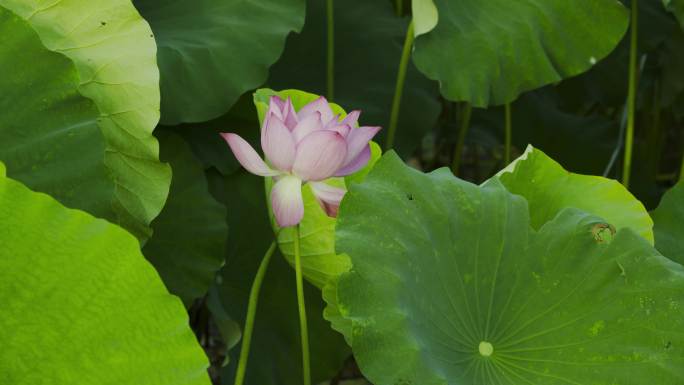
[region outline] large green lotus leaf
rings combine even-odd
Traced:
[[[33,189],[50,194],[67,206],[80,208],[102,217],[113,218],[115,214],[111,206],[115,185],[107,176],[105,165],[105,141],[96,123],[99,113],[94,104],[78,92],[79,76],[75,66],[69,59],[44,47],[35,31],[22,18],[0,6],[0,35],[4,37],[0,48],[0,72],[11,75],[0,77],[0,128],[0,159],[9,166],[11,177],[21,181]]]
[[[287,35],[292,31],[300,31],[304,23],[305,0],[260,0],[254,1],[232,0],[167,0],[162,2],[154,0],[134,0],[135,4],[153,29],[159,49],[158,60],[161,74],[162,112],[162,124],[172,124],[207,121],[226,113],[242,94],[263,84],[268,76],[268,68],[281,56]]]
[[[228,340],[235,321],[243,326],[251,285],[262,258],[274,238],[264,197],[264,186],[261,178],[240,170],[227,177],[212,169],[207,171],[212,193],[229,208],[228,215],[229,234],[226,261],[210,291],[209,304],[215,319],[229,331]],[[294,272],[279,255],[274,255],[267,271],[260,296],[245,385],[301,385],[301,358]],[[305,294],[311,344],[312,376],[315,383],[332,378],[350,351],[341,336],[332,330],[322,317],[323,305],[320,294],[313,286],[305,284]],[[229,365],[221,372],[222,384],[232,384],[238,359],[239,346],[232,350]]]
[[[656,248],[665,256],[684,265],[684,179],[683,179],[664,195],[657,209],[653,211],[652,215],[654,222],[655,244]]]
[[[496,179],[480,187],[454,178],[446,168],[427,175],[405,166],[392,152],[381,159],[364,183],[353,186],[342,204],[337,230],[337,251],[350,254],[354,270],[340,278],[338,296],[341,313],[353,323],[353,351],[363,373],[376,385],[415,384],[427,385],[524,384],[566,385],[601,385],[676,384],[684,382],[684,333],[684,268],[663,257],[632,229],[622,229],[614,235],[604,220],[574,208],[564,210],[537,231],[532,229],[525,198],[511,194]]]
[[[442,94],[449,100],[470,102],[475,106],[482,107],[507,103],[512,101],[523,92],[582,73],[613,50],[627,29],[629,12],[616,0],[529,0],[512,2],[508,0],[483,1],[477,0],[435,0],[439,15],[439,22],[433,31],[416,38],[414,58],[417,67],[430,78],[440,82]]]
[[[305,214],[299,225],[300,229],[300,248],[302,264],[302,270],[304,277],[316,286],[322,288],[330,278],[335,277],[349,269],[350,265],[347,256],[336,254],[334,244],[336,219],[328,216],[318,203],[309,186],[305,185],[303,189],[304,210]],[[294,108],[298,110],[308,103],[318,98],[318,95],[296,90],[286,90],[277,92],[269,89],[260,89],[254,93],[254,102],[258,112],[260,125],[268,108],[269,97],[276,94],[282,98],[291,98]],[[294,265],[294,227],[279,228],[271,212],[271,220],[273,228],[278,234],[278,242],[281,251],[290,264]],[[361,181],[381,155],[381,150],[377,144],[372,143],[371,159],[364,168],[351,175],[344,178],[329,178],[326,183],[339,187],[343,187],[347,184]],[[340,115],[341,120],[347,114],[338,104],[330,103],[334,113]],[[270,196],[270,192],[272,185],[272,178],[266,178],[266,196]]]
[[[630,228],[653,244],[654,240],[653,229],[653,221],[642,203],[638,200],[621,184],[615,180],[597,176],[584,175],[568,172],[559,164],[538,149],[529,146],[525,153],[498,174],[498,178],[510,192],[523,196],[529,204],[530,222],[534,229],[539,229],[546,223],[552,220],[565,208],[574,207],[604,218],[617,229]]]
[[[106,219],[121,225],[142,240],[150,235],[149,223],[159,214],[168,194],[171,175],[170,167],[158,161],[158,144],[152,133],[159,119],[159,75],[155,60],[156,47],[150,28],[128,0],[0,0],[0,5],[11,10],[28,21],[48,49],[62,53],[74,61],[79,72],[81,83],[79,92],[94,101],[100,112],[98,124],[106,140],[105,164],[115,185],[114,198],[110,204],[117,214]]]
[[[173,177],[168,200],[162,212],[152,223],[153,235],[144,246],[143,253],[155,267],[171,292],[181,297],[187,306],[194,300],[205,295],[216,273],[223,264],[228,230],[226,223],[226,208],[215,200],[210,193],[202,164],[195,158],[190,148],[178,135],[165,132],[158,134],[161,150],[161,159],[170,163],[173,171]]]
[[[208,385],[207,360],[188,325],[187,313],[179,300],[168,293],[155,270],[141,255],[137,240],[119,227],[80,211],[68,209],[47,195],[33,192],[14,180],[0,176],[0,299],[3,304],[0,314],[0,376],[3,384],[84,384]]]
[[[383,127],[375,140],[384,143],[387,132],[400,59],[409,20],[396,17],[390,1],[334,0],[335,52],[334,76],[335,80],[334,101],[348,108],[362,110],[361,121],[366,125]],[[326,95],[327,73],[326,68],[326,1],[308,0],[307,5],[307,19],[302,33],[289,38],[282,58],[273,66],[268,85],[275,89],[296,88]],[[409,157],[420,145],[422,137],[435,126],[441,109],[437,84],[429,80],[416,69],[413,64],[409,62],[394,147],[403,156]]]
[[[684,0],[662,0],[665,7],[676,16],[683,29],[684,27]]]

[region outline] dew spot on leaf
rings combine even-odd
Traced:
[[[597,320],[589,330],[591,336],[597,336],[605,327],[605,321],[601,320],[598,321]]]

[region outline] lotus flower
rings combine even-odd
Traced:
[[[271,191],[272,208],[279,227],[293,226],[299,224],[304,214],[304,207],[302,195],[302,185],[308,183],[320,205],[330,217],[336,216],[341,201],[346,191],[323,182],[328,178],[345,176],[353,173],[365,166],[371,157],[369,142],[381,127],[356,127],[360,112],[353,111],[340,121],[339,116],[334,115],[330,106],[325,98],[321,97],[309,103],[296,112],[289,97],[286,101],[274,95],[270,101],[261,132],[261,145],[265,155],[266,161],[241,137],[233,133],[221,133],[242,166],[251,173],[267,177],[274,177],[276,182]]]

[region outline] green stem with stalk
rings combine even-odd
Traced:
[[[251,342],[254,327],[256,311],[258,304],[259,295],[263,280],[272,256],[276,248],[276,241],[273,241],[263,257],[258,269],[250,291],[247,313],[238,364],[234,385],[242,385],[245,377]]]
[[[466,136],[469,129],[472,111],[472,106],[470,103],[466,102],[461,113],[461,123],[460,127],[459,134],[454,152],[452,163],[452,171],[454,175],[458,176],[463,149]]]
[[[300,247],[300,228],[298,224],[294,229],[295,268],[296,276],[296,284],[298,305],[300,326],[303,373],[303,385],[311,385],[309,342],[307,321],[302,271]]]
[[[629,67],[629,74],[628,97],[627,108],[628,112],[627,117],[627,128],[625,140],[625,148],[622,178],[622,182],[625,187],[629,188],[631,172],[632,156],[634,137],[635,111],[637,80],[637,48],[638,26],[638,0],[632,0],[631,11],[631,31],[630,44]]]
[[[329,101],[333,101],[334,97],[334,54],[335,50],[334,27],[334,0],[327,0],[327,72],[327,97]]]
[[[385,145],[385,150],[390,150],[393,146],[399,118],[402,97],[407,70],[414,39],[414,25],[412,20],[407,29],[406,36],[401,57],[392,104],[390,119]]]
[[[505,139],[504,160],[504,164],[507,165],[511,162],[511,157],[512,135],[512,126],[511,107],[510,103],[505,103]]]

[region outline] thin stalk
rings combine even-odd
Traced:
[[[658,148],[659,150],[662,143],[659,133],[660,133],[661,111],[661,104],[660,97],[661,91],[659,78],[654,83],[653,106],[653,114],[652,129],[656,132],[659,139],[658,144]],[[657,152],[660,153],[660,151]]]
[[[395,7],[396,15],[401,17],[403,14],[403,0],[396,0],[395,3]]]
[[[332,102],[334,98],[334,71],[335,49],[334,26],[334,4],[333,0],[327,0],[327,79],[327,98]]]
[[[301,262],[300,247],[300,232],[299,225],[296,225],[294,233],[295,265],[297,294],[299,314],[301,340],[303,372],[303,385],[311,385],[310,362],[308,331],[303,283],[303,278]]]
[[[272,256],[276,248],[276,241],[274,240],[264,255],[258,269],[250,291],[246,320],[236,375],[234,385],[243,385],[249,354],[251,341],[255,320],[256,311],[258,304],[259,295],[263,280]]]
[[[408,26],[407,30],[398,72],[393,100],[387,137],[385,144],[385,150],[391,149],[393,145],[399,118],[402,97],[406,74],[414,39],[414,28],[413,21],[411,21]]]
[[[507,166],[511,161],[512,132],[511,104],[506,102],[505,107],[505,139],[504,162]]]
[[[462,110],[461,117],[461,123],[458,137],[453,157],[452,164],[452,171],[454,175],[458,176],[462,154],[463,149],[465,140],[470,124],[471,116],[472,112],[472,108],[471,104],[466,102]]]
[[[609,161],[603,173],[603,177],[609,177],[610,174],[619,156],[623,149],[626,126],[627,123],[628,97],[626,97],[625,102],[620,114],[620,123],[619,130],[618,139],[612,153]],[[645,54],[641,56],[639,67],[639,71],[637,76],[641,76],[643,72],[647,58]]]
[[[631,32],[630,45],[629,68],[628,103],[627,107],[628,111],[627,116],[627,128],[625,140],[625,148],[622,178],[622,182],[625,187],[629,188],[631,172],[632,156],[634,137],[635,109],[637,73],[637,48],[638,26],[638,0],[632,0],[631,9]]]

